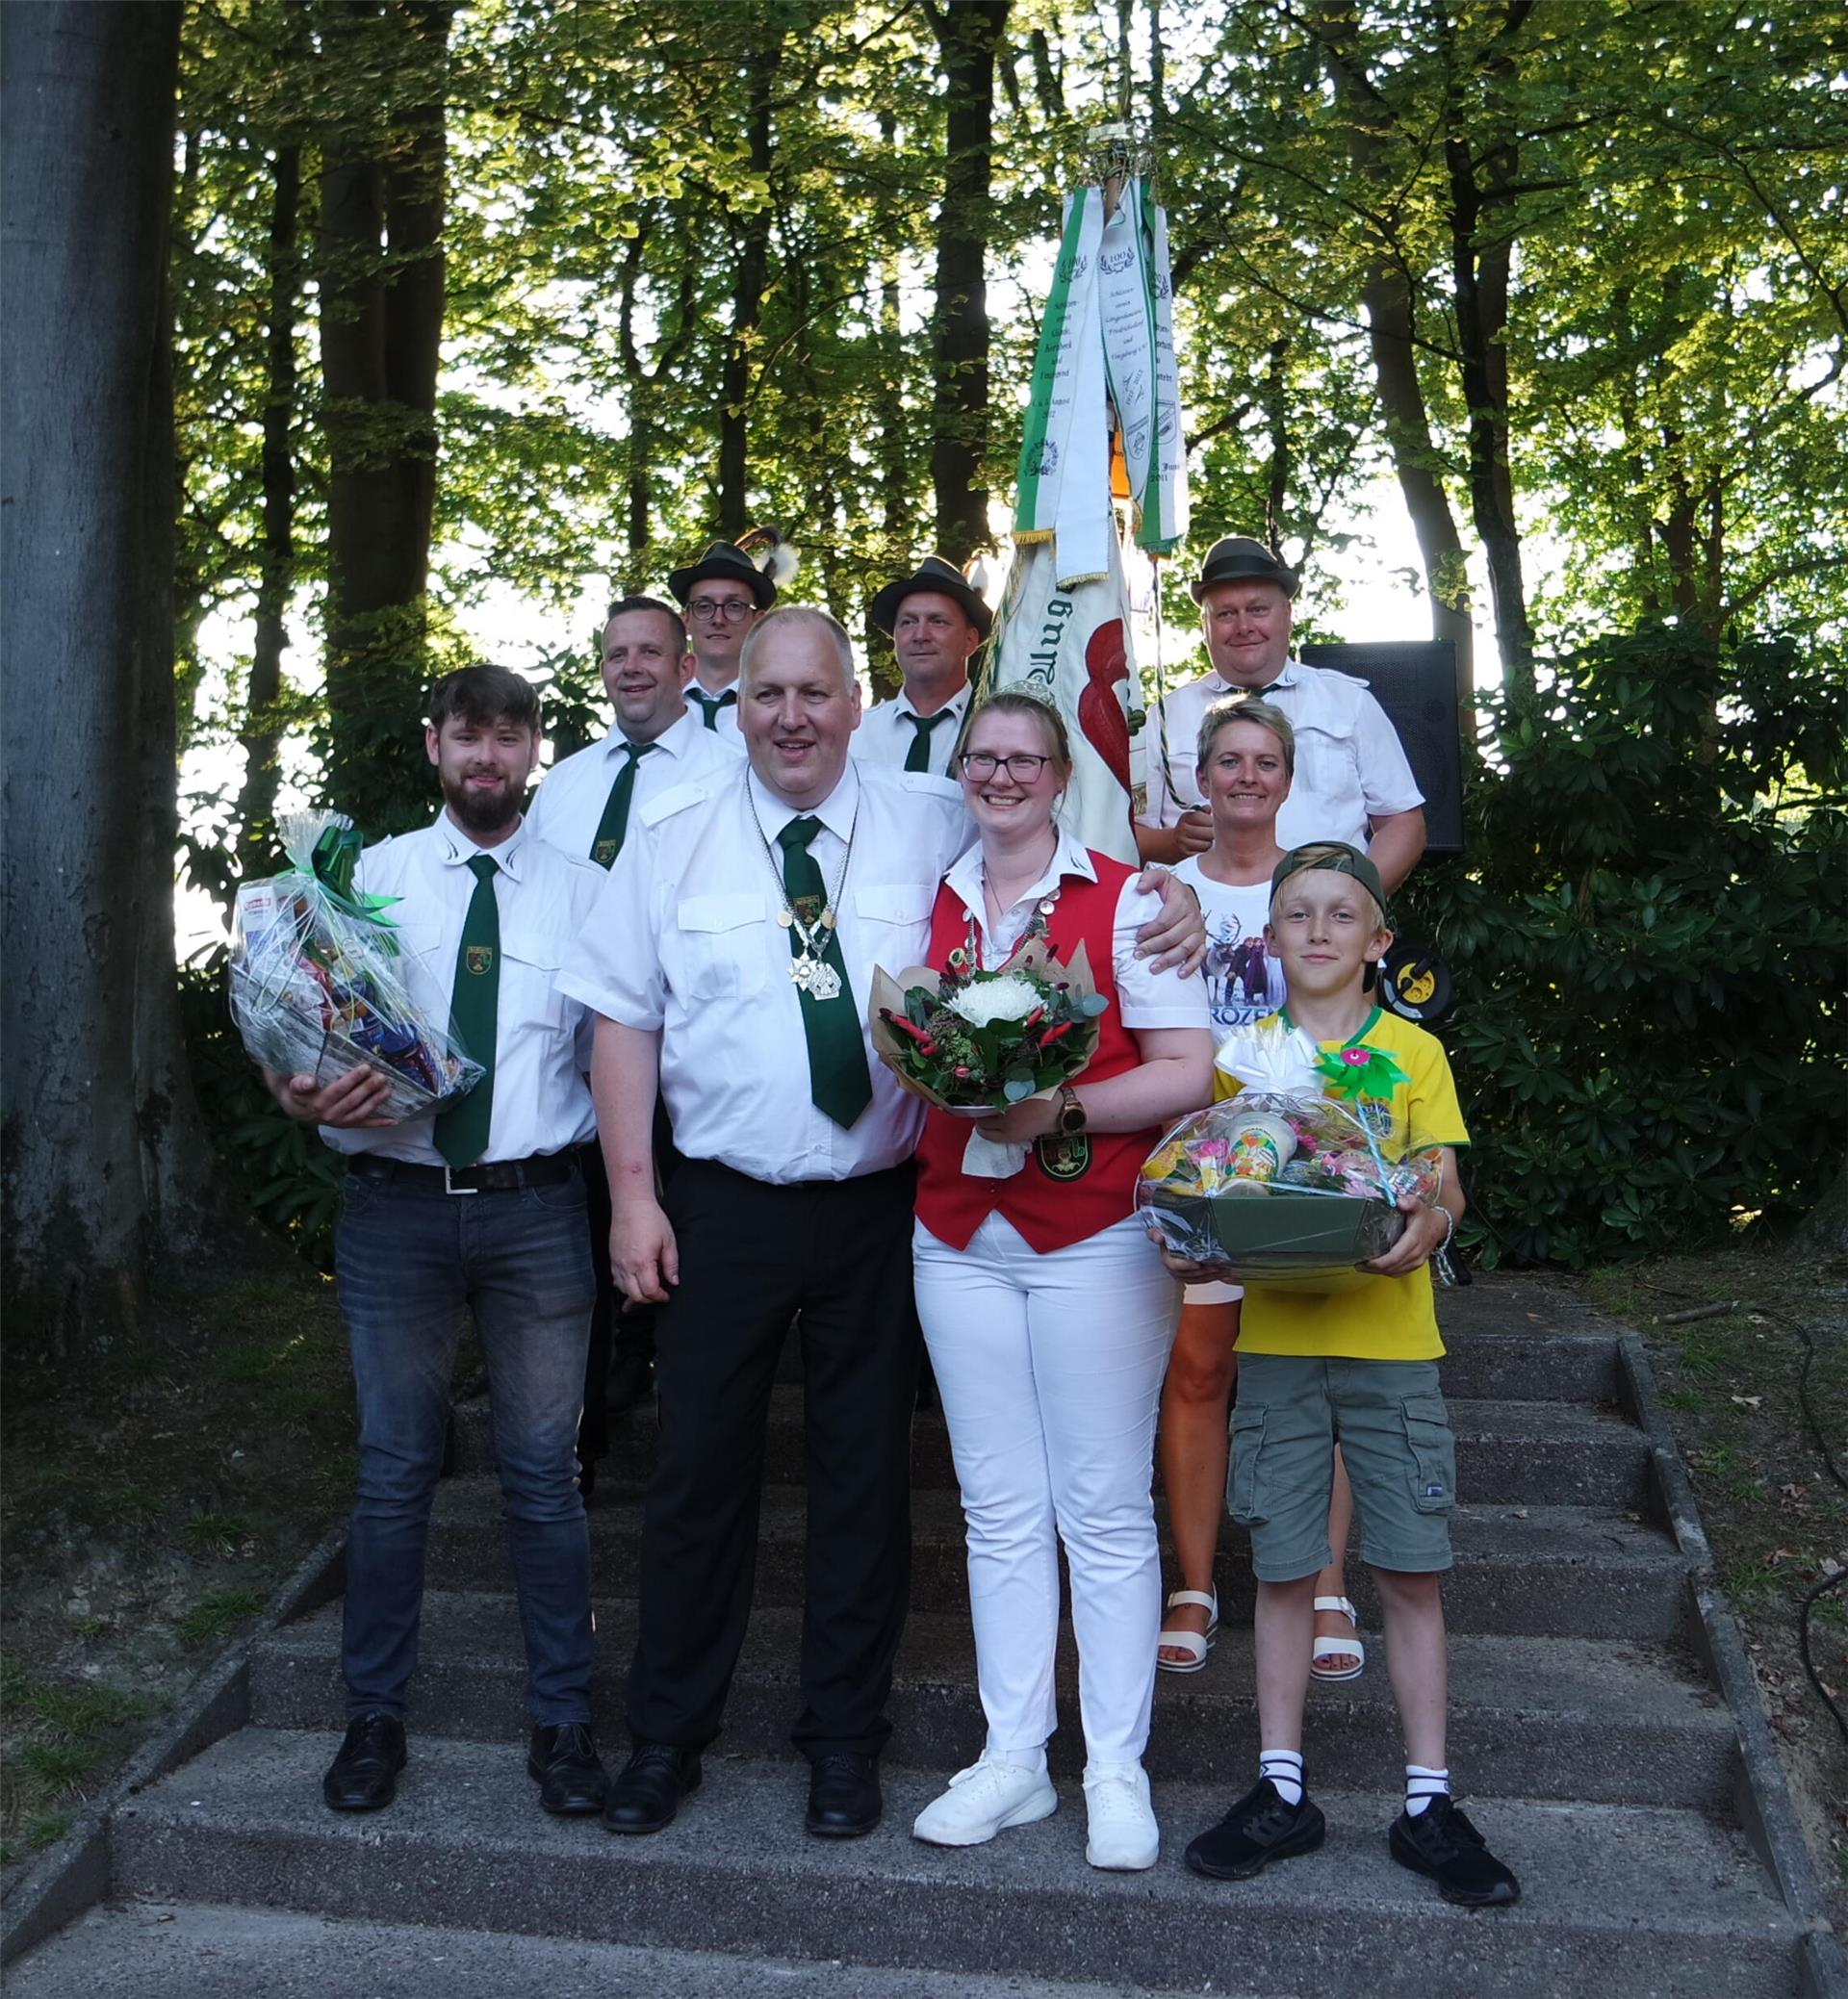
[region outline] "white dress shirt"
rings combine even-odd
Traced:
[[[1185,810],[1201,807],[1202,797],[1195,771],[1199,729],[1210,705],[1243,695],[1270,702],[1288,715],[1296,734],[1296,767],[1292,789],[1278,813],[1276,838],[1286,850],[1314,840],[1339,840],[1365,850],[1371,820],[1414,808],[1424,802],[1394,726],[1364,682],[1346,674],[1290,659],[1277,679],[1261,688],[1240,689],[1212,672],[1174,690],[1150,713],[1143,739],[1147,804],[1141,822],[1154,828],[1176,825]]]
[[[480,852],[495,859],[500,947],[492,1116],[483,1163],[519,1160],[585,1142],[594,1133],[594,1112],[586,1077],[590,1016],[557,987],[558,968],[588,915],[603,879],[601,870],[572,861],[534,835],[525,821],[510,838],[495,848],[478,848],[443,811],[429,827],[367,848],[355,872],[355,884],[367,893],[399,898],[385,911],[401,941],[397,966],[425,1018],[447,1028],[458,946],[476,882],[467,863]],[[433,1141],[434,1110],[386,1129],[320,1129],[332,1149],[437,1166],[445,1164]]]
[[[912,722],[917,711],[904,695],[876,704],[864,711],[852,740],[853,754],[863,760],[902,768],[917,735]],[[949,764],[972,693],[967,682],[940,710],[950,718],[937,724],[929,736],[929,773],[938,776],[949,776]]]
[[[763,786],[741,759],[732,771],[665,793],[642,809],[559,982],[565,992],[624,1026],[661,1033],[660,1085],[678,1150],[774,1184],[846,1179],[895,1166],[911,1155],[922,1126],[923,1105],[902,1091],[866,1042],[873,1099],[850,1130],[843,1130],[814,1106],[789,933],[776,919],[785,909],[779,833],[798,813]],[[837,786],[813,813],[823,824],[808,848],[837,911],[837,935],[863,1038],[873,965],[896,974],[923,961],[937,885],[969,833],[960,790],[933,778],[850,760]]]
[[[527,813],[527,830],[578,861],[588,861],[612,786],[624,766],[627,738],[614,728],[601,740],[562,760],[539,783]],[[699,714],[689,708],[656,738],[653,749],[638,759],[628,828],[636,826],[641,807],[653,797],[733,766],[742,755],[742,739],[734,733],[706,730]]]
[[[1112,978],[1121,1024],[1130,1029],[1209,1028],[1211,1019],[1205,986],[1197,974],[1156,973],[1148,961],[1136,958],[1137,932],[1161,911],[1161,895],[1139,889],[1133,873],[1120,889],[1114,917]],[[977,961],[982,969],[997,969],[1018,946],[1041,900],[1056,893],[1065,878],[1097,881],[1092,856],[1065,828],[1058,828],[1055,851],[1043,875],[1012,906],[992,931],[987,917],[986,872],[981,842],[976,840],[954,863],[944,878],[976,926]],[[1100,968],[1093,967],[1093,979],[1101,983]]]
[[[696,679],[690,684],[686,695],[689,710],[698,726],[706,732],[729,741],[741,752],[743,746],[737,703],[742,699],[740,683],[735,679],[720,690],[707,690],[702,682]],[[715,729],[706,729],[704,700],[717,699],[728,693],[735,697],[733,703],[720,710]]]

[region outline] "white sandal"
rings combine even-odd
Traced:
[[[1204,1634],[1189,1630],[1165,1628],[1157,1633],[1157,1665],[1160,1670],[1180,1674],[1196,1673],[1203,1669],[1216,1638],[1219,1623],[1217,1593],[1179,1589],[1167,1596],[1164,1608],[1168,1611],[1178,1604],[1194,1605],[1207,1609],[1208,1625]],[[1161,1656],[1162,1648],[1184,1650],[1192,1655],[1185,1661],[1175,1661]]]
[[[1346,1617],[1353,1628],[1353,1635],[1346,1639],[1335,1636],[1317,1637],[1313,1640],[1310,1673],[1312,1679],[1331,1683],[1350,1681],[1361,1677],[1365,1667],[1365,1648],[1358,1635],[1358,1619],[1352,1602],[1345,1597],[1316,1597],[1313,1608],[1318,1612],[1338,1613]],[[1351,1654],[1358,1662],[1351,1667],[1337,1671],[1323,1671],[1320,1662],[1327,1658]]]

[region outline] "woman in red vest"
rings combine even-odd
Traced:
[[[987,1748],[914,1822],[915,1836],[941,1845],[973,1845],[1057,1809],[1044,1747],[1056,1725],[1054,1664],[1060,1607],[1059,1543],[1069,1563],[1087,1760],[1088,1858],[1099,1868],[1151,1867],[1160,1845],[1142,1765],[1156,1664],[1146,1638],[1160,1606],[1160,1563],[1151,1495],[1154,1422],[1180,1299],[1132,1210],[1136,1172],[1166,1124],[1211,1098],[1213,1044],[1202,981],[1152,973],[1135,956],[1135,935],[1156,900],[1134,887],[1135,870],[1078,844],[1054,820],[1071,767],[1068,737],[1059,714],[1027,694],[991,696],[975,716],[957,767],[980,837],[948,873],[934,909],[930,960],[940,970],[961,950],[984,969],[1000,965],[1032,932],[1065,961],[1084,942],[1098,991],[1109,999],[1094,1056],[1075,1085],[1017,1106],[979,1128],[993,1140],[1029,1148],[1017,1170],[997,1178],[964,1170],[970,1123],[932,1110],[920,1148],[915,1266],[918,1308],[951,1438],[967,1524],[968,1567]]]

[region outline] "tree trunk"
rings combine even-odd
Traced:
[[[752,353],[759,324],[767,279],[772,208],[767,200],[747,211],[740,220],[731,332],[722,372],[719,419],[719,533],[734,543],[749,527],[747,403],[752,380]],[[754,173],[767,179],[772,162],[772,87],[781,62],[784,37],[780,28],[763,39],[756,28],[746,36],[746,60],[750,96],[748,131],[749,157]]]
[[[1445,141],[1450,229],[1453,304],[1458,334],[1459,373],[1466,408],[1472,520],[1485,553],[1505,692],[1517,716],[1531,713],[1535,696],[1532,631],[1527,608],[1510,463],[1508,372],[1506,343],[1513,238],[1510,191],[1517,177],[1519,147],[1511,133],[1498,133],[1477,165],[1457,96],[1462,81],[1451,62],[1450,128]],[[1526,18],[1526,7],[1514,6],[1482,63],[1493,103],[1515,82],[1515,64],[1504,39]],[[1440,37],[1454,58],[1454,42],[1441,16]]]
[[[270,294],[262,457],[263,550],[254,621],[252,662],[247,691],[245,727],[241,736],[246,766],[237,812],[239,875],[247,881],[263,874],[276,854],[275,811],[280,734],[276,709],[282,687],[281,658],[287,643],[286,613],[295,583],[294,520],[295,482],[292,434],[296,397],[295,324],[299,298],[298,223],[300,196],[300,149],[284,144],[273,159],[270,255]]]
[[[987,309],[985,268],[989,225],[993,98],[996,57],[1011,0],[945,0],[927,9],[938,41],[946,86],[946,142],[943,196],[938,213],[933,330],[934,380],[933,471],[937,549],[959,566],[992,539],[988,515],[990,494],[982,474],[988,448],[989,324]]]
[[[1280,338],[1269,350],[1264,397],[1270,449],[1267,470],[1266,509],[1266,542],[1273,555],[1281,559],[1292,456],[1288,432],[1286,363],[1289,342]]]
[[[1473,633],[1465,555],[1439,468],[1441,464],[1416,363],[1416,312],[1410,282],[1389,245],[1382,245],[1365,272],[1362,291],[1377,393],[1395,470],[1419,546],[1430,599],[1433,639],[1450,639],[1455,651],[1459,711],[1466,736],[1474,731]],[[1348,114],[1348,148],[1355,168],[1378,186],[1386,181],[1379,146],[1385,109],[1365,69],[1359,47],[1359,30],[1351,0],[1326,0],[1316,25],[1325,65],[1338,100]]]
[[[416,730],[425,680],[425,597],[436,471],[435,397],[444,307],[443,224],[447,154],[441,82],[450,8],[422,3],[381,15],[370,0],[345,0],[322,46],[325,61],[381,69],[404,94],[376,115],[327,136],[321,177],[321,343],[329,454],[326,789],[372,838],[418,823],[427,815],[428,770]],[[341,95],[352,99],[357,85],[348,78]]]
[[[172,568],[174,454],[165,286],[181,6],[170,0],[130,7],[67,3],[9,8],[0,53],[0,236],[7,263],[0,562],[12,673],[4,870],[4,1214],[9,1345],[17,1352],[67,1360],[135,1328],[144,1277],[157,1255],[192,1248],[202,1226],[210,1166],[178,1030],[172,914],[176,807]]]

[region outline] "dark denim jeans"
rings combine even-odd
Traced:
[[[343,1660],[349,1716],[375,1710],[401,1716],[416,1662],[429,1516],[443,1457],[453,1365],[465,1309],[472,1309],[487,1360],[494,1438],[528,1668],[528,1704],[536,1724],[589,1721],[593,1644],[587,1525],[577,1484],[576,1444],[595,1289],[582,1183],[460,1195],[363,1167],[349,1176],[337,1241],[339,1289],[356,1380],[360,1427],[358,1489],[349,1529]]]

